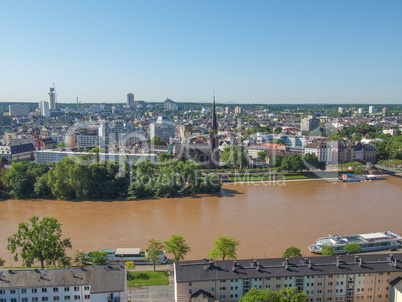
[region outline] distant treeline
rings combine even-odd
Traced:
[[[33,199],[84,200],[132,200],[142,198],[174,197],[202,193],[213,193],[220,192],[221,186],[219,177],[215,174],[201,175],[200,166],[190,161],[184,162],[174,162],[161,166],[156,170],[155,165],[148,160],[139,162],[132,166],[128,165],[128,161],[121,165],[115,162],[109,161],[99,162],[98,157],[84,156],[79,156],[72,158],[66,157],[56,164],[39,164],[32,162],[16,162],[11,164],[11,169],[7,170],[3,168],[0,172],[0,198]]]

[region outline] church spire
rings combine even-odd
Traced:
[[[214,90],[213,99],[213,113],[212,130],[213,130],[216,135],[217,133],[217,123],[216,118],[215,101],[215,92]]]

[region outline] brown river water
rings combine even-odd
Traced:
[[[199,196],[182,198],[132,201],[96,202],[92,201],[76,202],[45,200],[16,200],[0,201],[0,256],[10,265],[11,254],[7,250],[7,237],[16,232],[19,223],[34,215],[42,217],[47,216],[57,218],[62,224],[63,236],[71,238],[73,248],[70,254],[79,249],[86,251],[98,250],[102,248],[137,247],[145,248],[148,239],[153,238],[165,241],[173,234],[181,234],[192,248],[186,259],[200,259],[207,256],[208,251],[213,248],[213,241],[220,235],[231,236],[239,240],[238,258],[280,257],[287,247],[294,246],[301,248],[303,256],[309,256],[308,245],[315,242],[318,237],[334,234],[364,233],[390,230],[399,234],[402,233],[402,178],[388,177],[388,179],[361,183],[328,183],[320,181],[287,182],[280,185],[224,185],[222,192],[219,196]]]

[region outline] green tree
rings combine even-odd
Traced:
[[[280,296],[279,292],[275,292],[268,289],[263,289],[261,290],[256,287],[254,287],[248,291],[244,296],[240,298],[239,302],[280,302]]]
[[[174,261],[178,261],[183,260],[185,255],[191,250],[189,246],[185,242],[184,238],[182,236],[178,235],[172,235],[170,239],[164,242],[165,248],[166,248],[166,252],[171,254],[174,255]]]
[[[6,260],[3,260],[0,256],[0,267],[4,265],[5,261]]]
[[[74,262],[79,265],[84,266],[84,265],[87,260],[86,253],[83,251],[80,250],[76,251],[76,252],[74,256]]]
[[[223,153],[221,154],[221,158],[223,162],[227,165],[231,167],[247,166],[248,162],[249,162],[247,154],[247,150],[242,146],[227,146],[226,148],[225,146]]]
[[[283,131],[282,127],[276,127],[274,131],[275,134],[279,134],[282,133],[282,129]]]
[[[359,243],[355,242],[351,243],[349,243],[345,245],[343,249],[345,253],[349,254],[353,254],[360,253],[361,251],[361,245]]]
[[[321,251],[322,256],[333,256],[337,253],[335,253],[335,249],[333,245],[324,245],[322,248],[322,253]]]
[[[153,145],[157,145],[155,146],[162,145],[166,146],[168,144],[160,138],[161,137],[155,136],[151,139],[150,143]]]
[[[147,259],[153,264],[153,268],[154,272],[155,270],[156,263],[160,261],[161,260],[162,252],[164,246],[161,241],[154,239],[149,239],[146,249],[147,255]]]
[[[18,232],[13,235],[8,237],[8,242],[7,249],[14,254],[14,260],[17,261],[20,253],[24,266],[31,267],[35,261],[39,261],[42,268],[44,268],[44,264],[53,265],[66,259],[66,249],[72,247],[71,243],[69,238],[61,239],[62,234],[61,225],[55,218],[45,217],[39,221],[39,217],[33,216],[28,219],[30,223],[26,222],[20,223],[18,227]],[[17,250],[20,250],[19,254]]]
[[[290,158],[290,156],[287,156],[283,158],[281,162],[281,170],[287,170],[289,173],[291,169],[292,168]]]
[[[94,252],[90,252],[91,262],[95,265],[106,265],[108,262],[108,255],[106,251],[92,251]]]
[[[293,246],[287,248],[284,253],[283,252],[282,258],[301,257],[302,257],[301,251],[300,249]]]
[[[268,153],[267,151],[259,151],[257,154],[259,158],[263,161],[265,161],[266,157]]]
[[[287,287],[280,290],[279,293],[281,297],[280,300],[282,302],[304,302],[306,301],[308,296],[306,292],[302,291],[297,291],[299,290],[295,287]]]
[[[215,248],[210,251],[209,250],[208,256],[213,259],[219,259],[219,258],[223,260],[230,259],[237,259],[236,251],[239,244],[239,241],[234,239],[233,237],[225,236],[220,235],[214,243]]]

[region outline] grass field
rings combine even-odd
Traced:
[[[147,271],[143,272],[128,272],[128,275],[133,275],[135,279],[131,281],[127,281],[127,286],[129,287],[142,286],[163,285],[167,285],[169,284],[168,273],[164,271]],[[142,278],[141,275],[145,275],[149,277],[146,278]]]

